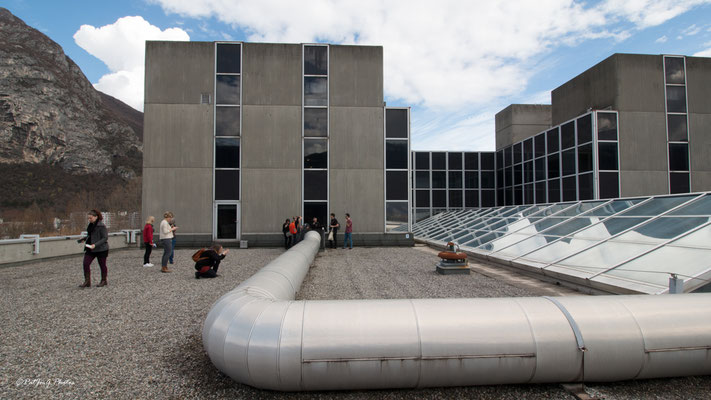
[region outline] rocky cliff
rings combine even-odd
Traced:
[[[0,167],[27,165],[46,166],[74,175],[98,174],[129,179],[140,175],[142,166],[142,136],[143,114],[114,98],[97,91],[74,62],[65,55],[61,47],[45,35],[29,26],[4,8],[0,8]]]

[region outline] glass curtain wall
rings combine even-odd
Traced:
[[[241,71],[242,47],[240,43],[216,43],[215,49],[216,55],[215,75],[214,130],[214,172],[213,176],[214,230],[213,235],[218,239],[239,239],[240,231],[239,227],[240,213],[239,207],[240,195],[240,161],[241,150],[240,145],[241,123]]]
[[[410,231],[410,198],[410,174],[409,123],[409,108],[385,108],[385,232],[393,232]]]
[[[665,107],[666,111],[668,153],[669,193],[687,193],[691,191],[690,182],[690,172],[688,122],[686,88],[685,57],[664,56]]]
[[[303,215],[305,223],[311,223],[314,216],[322,225],[328,223],[329,193],[329,84],[328,80],[329,58],[329,45],[303,45],[303,109],[302,146],[303,156],[302,195]]]

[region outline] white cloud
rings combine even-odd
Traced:
[[[665,35],[661,37],[660,37],[654,41],[657,43],[666,43],[668,40],[667,36]]]
[[[139,16],[119,18],[115,23],[98,28],[88,25],[82,25],[74,36],[75,42],[85,50],[105,63],[111,72],[100,78],[99,82],[94,84],[97,89],[119,99],[138,110],[143,110],[144,69],[145,45],[145,40],[175,40],[186,41],[190,38],[185,31],[179,28],[171,28],[164,30],[152,25]]]
[[[696,53],[692,56],[701,57],[711,57],[711,47],[710,47],[705,50]]]
[[[683,30],[682,29],[682,34],[686,36],[692,36],[698,34],[703,29],[700,27],[696,26],[696,24],[692,24],[692,25]]]

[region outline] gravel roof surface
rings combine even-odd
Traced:
[[[334,398],[354,399],[465,398],[498,399],[573,399],[560,385],[509,385],[413,390],[289,393],[265,391],[237,384],[214,367],[203,350],[201,336],[202,323],[213,302],[282,253],[282,249],[245,249],[232,251],[222,264],[219,278],[195,280],[190,257],[193,251],[178,249],[173,274],[162,274],[159,267],[142,268],[142,250],[123,250],[110,253],[108,287],[77,288],[83,280],[81,256],[0,268],[0,398],[101,398],[124,399],[149,398],[198,398],[202,399],[253,398],[321,399]],[[319,254],[298,295],[298,299],[334,299],[534,296],[540,294],[526,287],[518,287],[478,274],[441,276],[434,273],[435,255],[413,248],[356,248],[352,250],[335,250]],[[706,376],[587,385],[588,393],[609,399],[669,399],[708,398],[711,393],[711,378]],[[92,268],[94,286],[100,281],[98,267],[95,262]],[[151,256],[154,262],[159,261],[161,251]]]

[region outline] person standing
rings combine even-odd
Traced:
[[[177,234],[173,233],[173,237],[171,241],[171,252],[169,258],[169,262],[170,264],[174,264],[174,252],[176,244],[177,238],[176,240],[176,235]],[[173,216],[170,223],[171,228],[176,226],[176,223]]]
[[[330,218],[329,233],[329,245],[334,249],[336,249],[337,245],[337,232],[340,226],[339,222],[336,218],[334,213],[330,213],[331,220]]]
[[[171,227],[173,216],[172,212],[168,211],[164,213],[164,218],[161,222],[159,230],[159,236],[161,244],[163,247],[164,251],[161,262],[161,272],[168,273],[173,271],[167,268],[170,255],[172,252],[172,240],[174,236],[174,231],[178,229],[177,225]]]
[[[216,243],[200,254],[200,259],[196,262],[195,267],[196,270],[195,275],[195,279],[204,278],[214,278],[218,276],[217,273],[220,263],[229,252],[229,248],[224,250],[222,246]]]
[[[296,233],[293,237],[292,240],[292,245],[294,245],[298,244],[301,240],[302,226],[301,221],[301,217],[296,215],[295,219],[295,223]]]
[[[353,248],[352,233],[352,221],[349,214],[347,212],[346,215],[346,224],[344,242],[343,248],[345,249],[348,242],[350,242],[350,246],[349,250]]]
[[[150,267],[154,266],[150,261],[150,256],[152,252],[153,247],[156,247],[156,245],[153,241],[153,235],[155,218],[153,216],[149,216],[143,229],[142,235],[145,248],[144,259],[144,263],[143,267]]]
[[[297,234],[296,221],[296,217],[293,217],[293,220],[290,222],[289,227],[289,244],[288,248],[292,247],[294,244],[293,237]]]
[[[85,242],[85,253],[83,261],[83,269],[85,281],[80,287],[87,288],[91,286],[91,281],[90,266],[94,259],[98,259],[101,273],[101,280],[98,286],[102,287],[107,285],[107,267],[106,262],[109,250],[108,237],[108,231],[106,226],[103,221],[103,217],[100,211],[93,209],[87,213],[88,223],[86,236],[77,240],[78,243]]]
[[[284,224],[283,225],[282,231],[284,236],[284,248],[287,249],[289,248],[291,242],[291,238],[292,236],[290,230],[290,219],[287,218]]]

